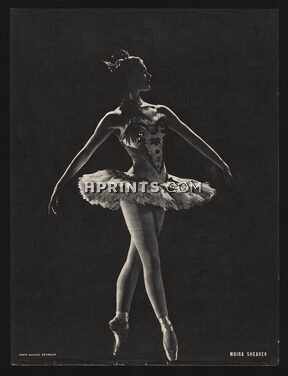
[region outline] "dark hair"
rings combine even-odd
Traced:
[[[107,60],[103,60],[104,64],[106,65],[110,72],[119,76],[121,75],[123,77],[130,73],[139,63],[142,59],[139,57],[130,55],[128,51],[121,49],[119,53],[116,55],[112,55],[111,57],[111,61]]]
[[[133,71],[142,60],[140,57],[130,55],[128,51],[121,49],[117,55],[112,55],[110,60],[103,60],[103,62],[114,76],[116,78],[116,82],[119,84],[123,97],[121,104],[122,109],[128,110],[128,112],[131,112],[130,109],[131,104],[127,96],[129,89],[127,78],[127,75]]]

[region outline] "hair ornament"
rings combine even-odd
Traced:
[[[112,73],[119,68],[122,62],[126,60],[130,56],[128,51],[121,49],[119,54],[118,55],[118,59],[116,59],[114,55],[111,55],[111,57],[112,61],[103,60],[104,63],[107,67]]]

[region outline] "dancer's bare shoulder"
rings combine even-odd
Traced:
[[[171,120],[176,117],[176,115],[168,106],[161,104],[154,104],[146,102],[143,101],[141,107],[145,111],[148,107],[148,111],[152,110],[152,112],[157,113],[165,114],[168,121]]]
[[[107,112],[103,117],[101,121],[103,123],[103,127],[104,127],[107,129],[113,130],[118,128],[122,126],[123,124],[123,118],[121,109],[119,107],[115,109]]]
[[[156,104],[158,105],[153,105],[156,107],[157,111],[164,114],[169,116],[170,114],[170,117],[173,113],[173,112],[168,106],[161,104]]]
[[[161,105],[157,104],[147,103],[149,102],[142,101],[141,108],[144,108],[142,109],[149,107],[155,110],[159,110],[157,109],[161,107]]]
[[[169,107],[165,105],[159,104],[160,105],[156,105],[157,111],[159,113],[161,113],[165,115],[166,121],[167,126],[178,133],[180,128],[188,128],[186,124],[184,124],[174,111],[172,111]]]
[[[157,106],[156,104],[157,111],[166,115],[166,118],[168,122],[177,123],[181,122],[180,118],[176,115],[176,113],[167,106],[162,104],[158,104]]]

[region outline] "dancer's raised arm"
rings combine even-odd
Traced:
[[[57,215],[58,197],[58,193],[65,185],[86,163],[92,155],[98,148],[109,136],[112,132],[119,118],[117,112],[112,111],[107,113],[99,122],[94,132],[81,150],[77,154],[73,159],[67,168],[64,173],[55,186],[48,207],[48,215],[52,212]]]

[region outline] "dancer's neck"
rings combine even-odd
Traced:
[[[122,104],[128,104],[128,103],[135,106],[136,107],[140,107],[143,102],[142,98],[141,100],[140,92],[131,90],[123,97],[122,102]]]

